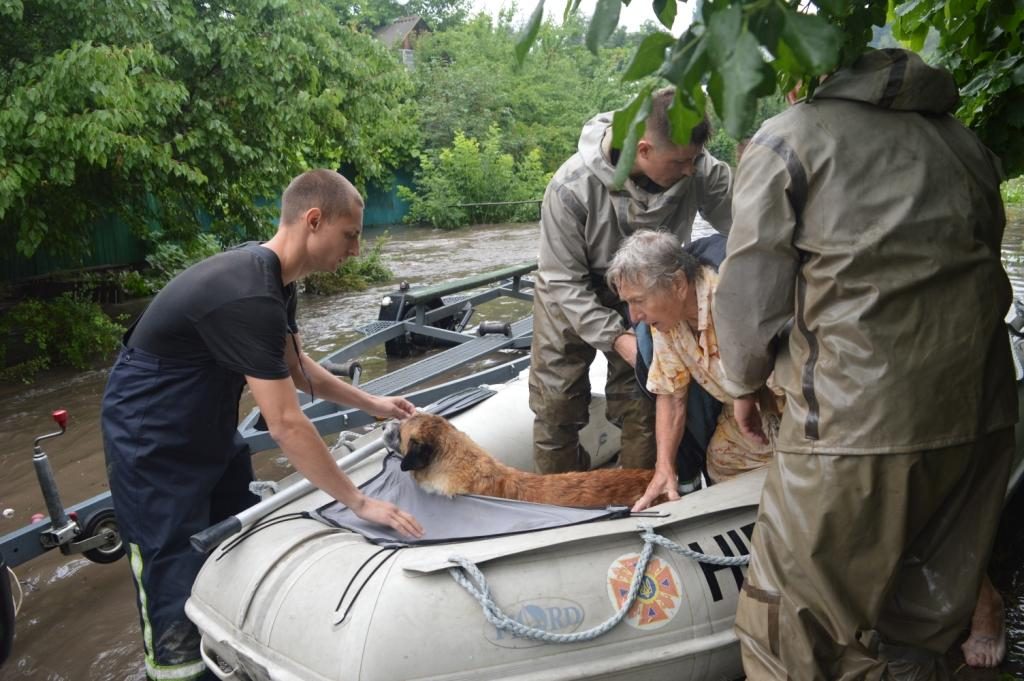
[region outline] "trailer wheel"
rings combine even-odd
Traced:
[[[83,527],[83,538],[90,538],[99,534],[106,529],[113,533],[112,539],[103,545],[83,552],[84,556],[92,562],[100,564],[107,564],[119,560],[125,553],[125,547],[119,531],[119,527],[113,509],[107,508],[95,512],[89,516]]]

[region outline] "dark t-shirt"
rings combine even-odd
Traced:
[[[128,345],[168,359],[199,363],[213,362],[228,370],[261,379],[278,379],[290,376],[284,354],[287,333],[297,333],[295,284],[283,286],[279,259],[271,250],[252,242],[210,257],[192,266],[174,278],[158,293],[137,323],[128,341]]]

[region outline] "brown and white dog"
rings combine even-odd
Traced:
[[[473,494],[555,505],[578,507],[630,506],[643,495],[653,475],[652,470],[618,469],[599,469],[591,471],[544,475],[522,471],[500,463],[441,416],[420,413],[399,423],[390,423],[385,430],[384,441],[388,448],[402,456],[401,469],[411,473],[416,482],[427,491],[443,495]]]

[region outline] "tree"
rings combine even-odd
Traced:
[[[753,121],[757,99],[788,91],[799,83],[805,93],[812,93],[819,77],[859,57],[872,39],[872,28],[885,25],[891,18],[895,36],[920,50],[931,28],[940,34],[937,61],[950,68],[962,89],[963,100],[959,115],[991,147],[1002,153],[1005,168],[1014,174],[1024,171],[1024,110],[1021,87],[1024,83],[1024,56],[1021,49],[1021,23],[1024,18],[1024,5],[1015,0],[707,0],[697,4],[692,23],[678,39],[664,32],[650,34],[637,49],[623,79],[630,82],[654,76],[677,85],[676,101],[670,110],[674,139],[684,142],[704,111],[708,95],[727,132],[737,139]],[[616,115],[613,144],[624,151],[618,169],[621,180],[632,166],[636,140],[642,133],[654,83],[649,83]],[[614,34],[624,0],[599,0],[587,30],[587,47],[594,53]],[[541,0],[521,34],[515,51],[521,62],[534,45],[540,28],[544,4]],[[653,0],[652,5],[663,26],[671,26],[680,5],[676,0]],[[566,17],[577,11],[579,0],[567,0]]]
[[[372,30],[385,25],[403,16],[421,16],[432,31],[443,31],[456,27],[465,21],[469,12],[469,0],[360,0],[353,4],[338,5],[342,14],[362,27]]]
[[[423,145],[432,151],[450,146],[458,130],[473,139],[487,139],[491,125],[496,124],[502,130],[503,150],[518,158],[536,147],[541,150],[544,169],[554,170],[575,151],[582,124],[596,113],[620,107],[640,86],[633,83],[622,84],[621,77],[628,54],[638,44],[640,37],[620,30],[622,46],[606,51],[600,58],[588,52],[584,44],[585,23],[574,16],[562,25],[540,24],[533,57],[518,68],[511,56],[515,38],[510,12],[495,21],[483,13],[454,29],[422,37],[417,46],[417,63],[414,75]]]
[[[95,219],[114,212],[143,233],[158,229],[166,236],[184,239],[200,231],[207,218],[228,243],[266,234],[272,226],[272,206],[257,205],[275,197],[290,177],[309,167],[354,167],[356,182],[383,178],[415,143],[415,130],[407,125],[411,81],[392,53],[372,39],[343,25],[328,5],[297,0],[259,0],[207,2],[137,2],[130,0],[0,0],[0,15],[6,22],[0,57],[0,239],[28,257],[41,248],[53,253],[80,254]]]
[[[496,124],[492,124],[482,142],[457,132],[452,145],[435,154],[421,157],[421,166],[416,175],[416,191],[400,186],[398,194],[411,203],[406,222],[425,223],[445,229],[476,223],[517,221],[535,219],[538,205],[532,201],[541,197],[551,176],[541,166],[539,150],[534,149],[517,159],[502,150],[501,132]]]
[[[934,60],[951,71],[961,89],[961,101],[957,117],[977,133],[983,142],[1001,156],[1006,170],[1013,175],[1024,173],[1024,51],[1022,47],[1022,23],[1024,19],[1024,3],[1002,0],[980,3],[957,0],[942,3],[935,0],[909,1],[892,3],[893,33],[916,50],[922,50],[929,56],[928,43],[938,33],[938,44],[930,54]]]

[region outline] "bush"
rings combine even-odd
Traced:
[[[1001,186],[1001,192],[1005,204],[1019,206],[1024,205],[1024,176],[1019,176],[1004,182]]]
[[[385,262],[382,253],[385,246],[391,238],[386,234],[377,238],[369,252],[356,258],[349,258],[333,273],[313,273],[303,279],[302,289],[306,294],[329,295],[350,291],[357,291],[366,289],[370,283],[379,283],[389,281],[394,275]],[[363,241],[359,251],[364,252]]]
[[[423,156],[420,160],[421,166],[415,177],[416,190],[399,186],[399,195],[411,204],[406,222],[429,224],[446,230],[470,224],[536,220],[538,213],[537,204],[543,195],[549,176],[543,169],[539,150],[533,149],[517,162],[510,154],[502,153],[502,134],[496,125],[492,125],[483,144],[458,132],[451,147],[441,150],[434,158]],[[500,204],[514,201],[527,201],[531,203],[496,205],[466,205],[471,204]]]
[[[136,270],[122,270],[117,273],[116,280],[118,286],[127,296],[137,298],[150,296],[155,294],[160,289],[155,284],[148,279],[140,272]]]
[[[222,244],[215,236],[208,234],[201,234],[183,245],[176,243],[161,243],[157,245],[153,253],[145,257],[152,270],[147,278],[153,291],[157,291],[161,288],[175,276],[197,262],[220,252],[223,248]]]
[[[68,366],[80,369],[88,369],[94,359],[105,358],[117,348],[125,328],[105,314],[99,305],[79,294],[66,293],[58,297],[47,301],[30,298],[19,303],[7,312],[0,323],[0,367],[0,379],[29,382],[38,371],[57,366]],[[6,366],[9,342],[17,336],[21,336],[32,356],[11,366]]]

